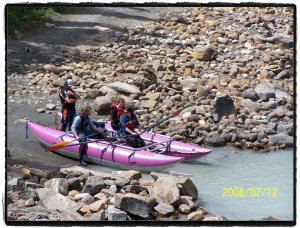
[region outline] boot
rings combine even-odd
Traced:
[[[83,161],[80,161],[80,165],[83,166],[87,166],[87,163]]]

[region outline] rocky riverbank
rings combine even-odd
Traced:
[[[86,99],[93,99],[93,110],[100,115],[107,114],[113,97],[124,97],[128,103],[137,107],[136,113],[140,119],[143,127],[147,127],[161,118],[181,108],[186,107],[179,116],[159,126],[154,132],[168,135],[180,140],[207,146],[223,146],[227,144],[235,147],[251,149],[259,151],[269,151],[293,146],[294,126],[294,44],[293,39],[294,33],[293,9],[286,7],[235,7],[220,8],[214,7],[195,8],[176,16],[172,15],[160,18],[146,27],[141,26],[121,32],[116,32],[108,28],[98,27],[99,31],[105,32],[115,39],[109,43],[105,43],[79,51],[64,47],[58,53],[65,61],[45,64],[32,63],[26,66],[26,73],[21,75],[15,73],[8,76],[8,80],[19,82],[18,86],[11,85],[8,89],[8,98],[14,101],[31,99],[35,97],[47,103],[57,99],[58,89],[67,78],[72,78],[76,85],[76,90]],[[57,108],[55,103],[37,111],[50,113]],[[30,55],[32,49],[27,47],[24,51]]]
[[[53,167],[45,169],[30,168],[22,165],[17,165],[9,167],[9,172],[13,172],[15,176],[9,176],[7,184],[8,188],[7,199],[7,221],[126,221],[141,220],[164,221],[222,221],[226,220],[224,217],[215,215],[209,212],[197,201],[198,195],[198,190],[191,179],[184,177],[152,172],[151,174],[152,179],[143,179],[141,173],[136,171],[114,171],[110,174],[97,171],[93,171],[77,166],[58,168]]]

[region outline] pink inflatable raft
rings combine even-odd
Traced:
[[[173,166],[185,159],[182,157],[172,156],[158,152],[163,149],[168,152],[167,148],[171,140],[155,143],[142,148],[133,148],[128,146],[122,141],[116,141],[112,142],[111,140],[107,141],[103,140],[104,141],[92,142],[88,144],[88,150],[85,156],[85,161],[110,167],[123,170],[137,170],[142,172],[161,171]],[[49,147],[62,141],[70,141],[75,140],[73,136],[61,131],[49,128],[33,122],[28,121],[25,128],[29,129],[40,142],[43,147]],[[79,153],[79,148],[78,141],[74,141],[68,145],[56,151],[58,153],[69,157],[78,159]],[[114,132],[110,132],[109,135],[113,136]]]

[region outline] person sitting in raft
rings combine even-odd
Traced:
[[[120,125],[120,116],[124,114],[125,104],[125,100],[123,98],[119,98],[117,106],[116,104],[112,104],[111,107],[111,115],[110,119],[111,123],[111,127],[116,131],[119,131],[121,126]]]
[[[121,126],[120,131],[121,134],[126,136],[126,140],[129,145],[134,148],[138,148],[146,146],[145,142],[144,141],[140,136],[139,133],[134,131],[135,128],[137,128],[140,130],[141,130],[139,122],[136,116],[133,112],[133,108],[131,107],[126,107],[124,111],[124,113],[120,118],[120,122]]]
[[[97,128],[90,117],[91,112],[91,108],[89,104],[84,104],[80,109],[80,114],[76,116],[71,127],[73,133],[75,137],[81,144],[80,143],[79,154],[79,159],[80,165],[85,166],[88,164],[83,161],[83,156],[86,152],[88,148],[87,140],[86,138],[82,139],[82,137],[92,134],[95,132],[99,133],[101,138],[103,138],[106,133],[106,129],[102,128]]]

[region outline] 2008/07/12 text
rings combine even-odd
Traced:
[[[269,197],[274,198],[278,197],[278,188],[276,187],[246,187],[248,188],[240,187],[226,187],[222,188],[222,197],[227,198],[242,198],[249,197],[254,198],[265,197]]]

